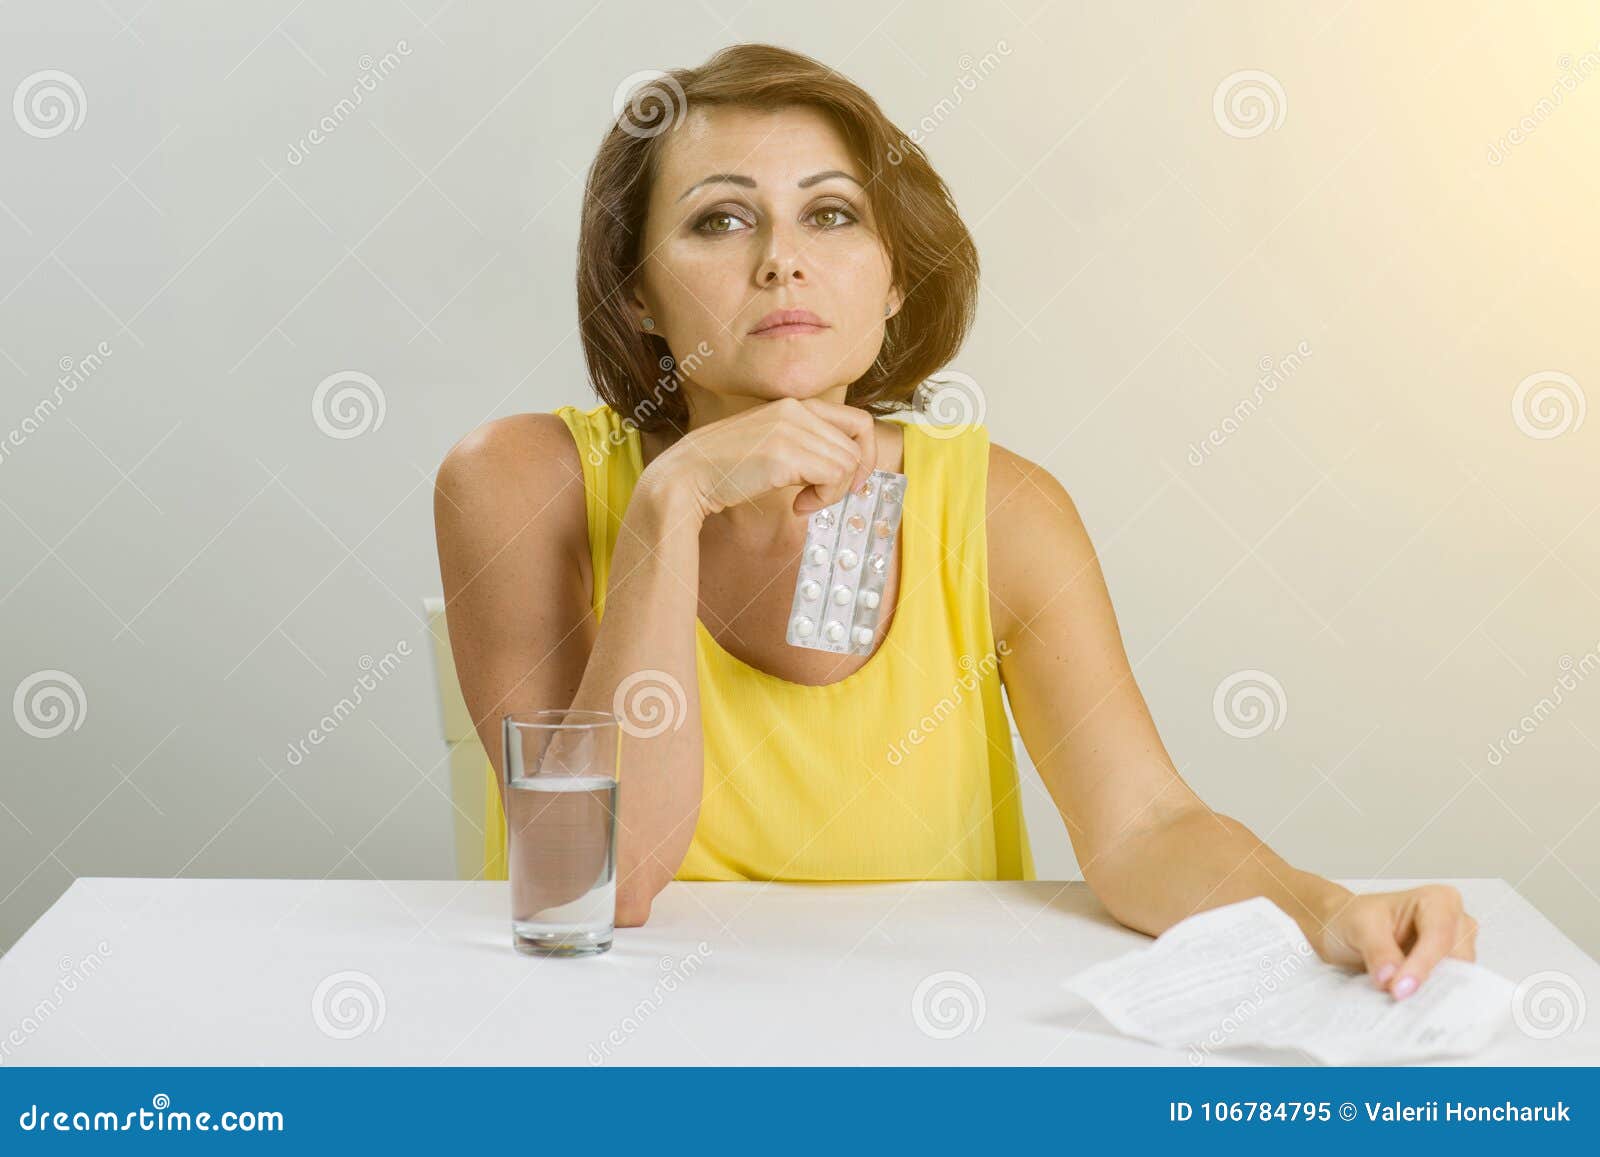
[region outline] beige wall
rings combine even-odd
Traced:
[[[60,669],[83,687],[81,725],[48,740],[0,727],[0,946],[12,941],[77,875],[451,875],[449,785],[419,600],[437,590],[428,478],[447,446],[485,417],[587,400],[570,283],[581,179],[625,75],[697,61],[728,40],[778,40],[835,63],[920,136],[978,237],[986,276],[979,327],[954,366],[977,382],[994,439],[1049,466],[1072,492],[1100,548],[1129,651],[1169,748],[1191,782],[1301,865],[1338,876],[1504,876],[1593,953],[1600,945],[1600,418],[1512,408],[1520,383],[1546,381],[1571,405],[1598,406],[1600,19],[1589,4],[1114,5],[817,3],[794,15],[739,2],[663,7],[613,0],[599,11],[370,4],[283,16],[283,5],[164,4],[131,19],[16,0],[0,11],[0,72],[6,94],[45,68],[72,73],[88,100],[82,126],[46,139],[0,123],[0,434],[14,429],[103,340],[113,352],[0,465],[0,691]],[[368,375],[384,397],[383,420],[355,438],[328,437],[310,409],[316,385],[347,369]],[[1270,674],[1273,725],[1258,736],[1213,701],[1224,680],[1249,670]],[[1218,86],[1245,69],[1268,73],[1272,128],[1232,122]],[[355,84],[363,53],[398,62],[323,141],[291,154]],[[388,671],[354,715],[290,758],[368,667]],[[1042,872],[1073,872],[1063,832],[1029,797]],[[1263,365],[1286,369],[1207,454],[1192,449],[1256,392]]]
[[[1131,17],[1093,28],[1044,16],[928,143],[977,228],[986,267],[986,339],[960,362],[985,390],[994,438],[1048,465],[1071,491],[1099,545],[1131,658],[1176,762],[1212,803],[1244,819],[1296,863],[1340,876],[1504,876],[1593,953],[1600,941],[1600,417],[1578,415],[1600,396],[1600,226],[1600,20],[1582,4],[1546,6],[1534,16],[1497,6],[1353,6],[1336,16],[1230,9],[1177,24]],[[1251,137],[1220,130],[1212,97],[1221,80],[1246,67],[1270,73],[1282,122]],[[1280,725],[1244,739],[1218,725],[1213,694],[1230,675],[1261,670]],[[1053,47],[1071,63],[1041,71]]]

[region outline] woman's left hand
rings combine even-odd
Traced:
[[[1478,922],[1464,911],[1461,895],[1452,885],[1432,884],[1399,892],[1357,894],[1344,901],[1327,922],[1320,954],[1331,963],[1364,966],[1376,986],[1387,990],[1398,1000],[1413,994],[1440,959],[1448,956],[1473,962]]]

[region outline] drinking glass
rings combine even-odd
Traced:
[[[513,944],[517,951],[528,955],[579,956],[604,952],[612,945],[615,911],[615,848],[620,734],[617,717],[610,712],[552,709],[508,714],[502,717],[507,838],[507,865],[512,904]]]

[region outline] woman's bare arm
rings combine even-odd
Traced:
[[[635,488],[623,518],[611,561],[605,613],[572,707],[616,712],[622,721],[619,804],[617,924],[633,927],[646,921],[654,896],[673,878],[689,848],[698,820],[704,765],[695,640],[701,517],[682,490],[662,484],[647,471]]]
[[[1263,895],[1296,920],[1320,955],[1334,963],[1364,965],[1376,983],[1403,1000],[1444,955],[1473,959],[1476,922],[1463,911],[1459,891],[1446,885],[1358,895],[1329,880],[1291,866],[1244,824],[1209,808],[1179,775],[1159,736],[1128,661],[1096,553],[1070,496],[1047,471],[996,446],[991,451],[989,510],[990,576],[997,635],[1009,643],[1001,668],[1021,735],[1069,830],[1084,878],[1117,921],[1153,935],[1197,911]]]
[[[624,517],[612,567],[606,615],[597,625],[591,607],[584,484],[577,448],[564,422],[552,414],[530,414],[492,421],[467,436],[446,455],[435,484],[435,520],[449,634],[464,701],[504,791],[500,718],[508,712],[568,707],[611,711],[618,684],[636,671],[652,671],[682,688],[685,716],[651,739],[623,734],[619,797],[617,923],[628,927],[645,921],[652,896],[673,876],[692,837],[698,812],[702,767],[694,649],[698,556],[698,521],[673,516],[673,499],[643,484]]]
[[[493,421],[462,440],[446,457],[437,479],[435,514],[450,636],[464,700],[498,772],[503,776],[499,720],[506,712],[555,707],[613,711],[624,719],[619,778],[616,924],[642,925],[655,895],[674,877],[692,841],[699,815],[704,769],[695,633],[698,612],[699,538],[706,516],[777,489],[796,486],[797,515],[834,502],[868,474],[876,462],[875,432],[870,414],[838,403],[781,398],[686,434],[646,467],[633,490],[612,557],[603,619],[596,625],[591,611],[584,483],[576,445],[559,416],[535,414]]]

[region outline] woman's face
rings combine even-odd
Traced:
[[[702,345],[713,353],[683,368],[691,387],[734,401],[820,396],[843,388],[867,371],[879,353],[885,330],[886,306],[897,312],[901,302],[891,284],[891,265],[862,183],[867,177],[826,115],[810,107],[765,111],[720,107],[692,111],[669,135],[649,204],[640,275],[631,298],[636,325],[647,314],[680,363]],[[823,325],[765,334],[755,332],[774,310],[809,310]]]

